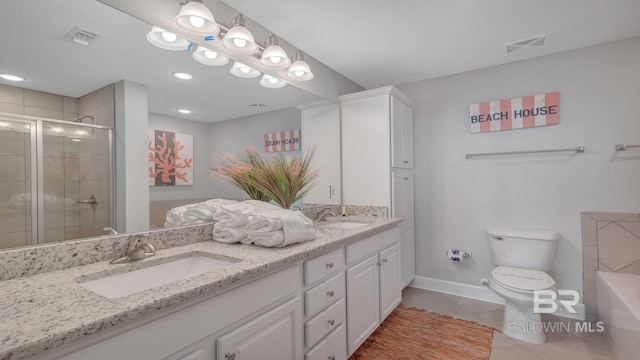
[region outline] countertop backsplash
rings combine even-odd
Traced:
[[[0,251],[0,280],[6,280],[79,266],[108,260],[122,256],[128,244],[128,239],[131,235],[140,234],[149,234],[149,239],[145,241],[151,244],[158,250],[200,242],[212,239],[213,223],[194,225],[177,228],[164,229],[128,234],[109,235],[91,238],[11,249]]]

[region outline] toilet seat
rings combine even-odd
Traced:
[[[492,270],[491,277],[496,283],[510,290],[521,293],[530,293],[537,290],[545,290],[553,288],[555,285],[555,280],[545,272],[537,270],[523,269],[504,266],[499,266]]]

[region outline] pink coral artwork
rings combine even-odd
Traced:
[[[149,185],[156,186],[193,185],[193,136],[185,134],[150,129],[148,133],[148,167]]]

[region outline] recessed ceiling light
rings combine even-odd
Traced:
[[[193,79],[193,75],[187,73],[179,72],[174,72],[173,75],[177,78],[183,80],[189,80]]]
[[[11,81],[23,81],[26,79],[24,78],[16,75],[8,74],[0,74],[0,78]]]
[[[178,113],[179,112],[183,114],[190,114],[192,111],[190,109],[180,108],[182,109],[178,109]]]

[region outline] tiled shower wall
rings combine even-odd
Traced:
[[[591,318],[597,317],[596,271],[614,272],[640,275],[640,214],[631,213],[582,212],[583,261],[584,301],[587,316]]]
[[[92,195],[97,195],[98,205],[96,209],[81,205],[79,216],[80,228],[79,237],[88,237],[106,234],[101,228],[110,224],[110,214],[111,208],[109,168],[109,140],[105,131],[95,130],[102,134],[89,141],[80,142],[79,156],[81,173],[79,179],[79,197],[86,200]],[[80,117],[87,115],[94,117],[93,124],[107,126],[113,128],[115,122],[114,85],[110,84],[78,99]],[[88,118],[81,121],[87,123],[92,121]],[[115,146],[112,154],[115,159]]]
[[[108,135],[76,142],[67,137],[48,135],[43,136],[45,151],[43,162],[45,181],[45,224],[44,241],[48,242],[104,234],[101,228],[109,224],[109,194]],[[15,131],[0,131],[0,249],[30,244],[31,233],[30,200],[30,153],[28,133],[19,133]],[[86,118],[83,122],[114,126],[114,109],[113,85],[109,85],[78,99],[0,84],[0,112],[70,121],[82,115],[92,115],[95,121]],[[87,205],[76,204],[76,200],[87,199],[90,194],[96,194],[100,199],[98,208],[94,210]]]

